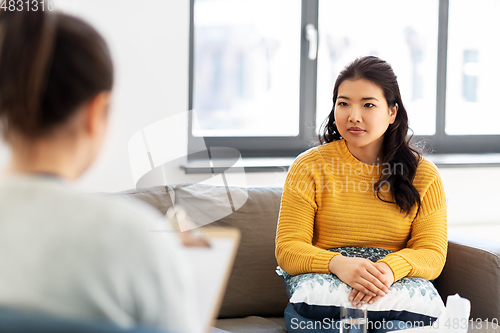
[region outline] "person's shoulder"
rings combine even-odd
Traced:
[[[321,163],[331,158],[335,158],[338,153],[338,147],[342,144],[342,140],[338,140],[332,142],[313,147],[305,151],[298,155],[293,164],[295,165],[299,165],[315,163]]]
[[[79,192],[73,185],[62,180],[51,177],[27,176],[23,175],[0,180],[0,201],[8,203],[8,207],[1,212],[7,221],[14,221],[17,212],[29,209],[29,213],[23,214],[23,223],[37,227],[42,224],[46,230],[57,230],[64,235],[67,244],[71,244],[78,248],[89,242],[107,248],[110,243],[131,242],[137,244],[145,241],[150,230],[157,230],[163,223],[162,214],[151,206],[139,201],[122,199],[119,195],[107,195],[83,193]]]
[[[83,231],[89,229],[104,231],[112,229],[118,229],[131,232],[145,226],[150,227],[155,224],[162,216],[160,212],[149,205],[138,200],[129,199],[118,195],[108,195],[80,192],[70,184],[63,181],[54,180],[37,177],[24,177],[14,181],[9,188],[13,191],[17,191],[16,198],[29,194],[31,202],[39,206],[46,206],[42,214],[54,216],[54,221],[67,219],[66,225],[74,229]]]
[[[81,205],[86,207],[86,209],[93,210],[96,215],[100,215],[101,221],[104,221],[111,226],[118,226],[123,227],[123,224],[127,224],[131,227],[142,227],[148,225],[154,224],[162,217],[161,213],[150,205],[139,200],[117,195],[85,194],[81,194],[75,194],[75,198]]]
[[[418,164],[413,183],[420,191],[424,191],[431,186],[431,184],[437,183],[442,185],[442,181],[441,176],[437,167],[434,163],[425,157],[421,156]]]
[[[327,143],[316,147],[319,154],[325,158],[338,157],[340,157],[342,148],[345,143],[346,142],[342,139],[338,140]]]
[[[438,169],[436,165],[431,161],[427,158],[423,156],[421,156],[419,161],[418,164],[416,172],[416,176],[423,177],[437,178],[441,176]]]
[[[304,175],[309,174],[310,176],[313,172],[313,165],[320,163],[319,159],[318,147],[313,147],[298,155],[291,165],[288,171],[288,177],[292,177],[294,175]]]
[[[151,206],[139,200],[122,197],[118,195],[106,195],[84,194],[79,193],[74,196],[75,202],[79,203],[80,211],[83,216],[75,221],[75,229],[80,230],[83,238],[92,239],[93,244],[104,254],[103,263],[113,258],[117,260],[134,257],[136,261],[141,261],[143,266],[152,264],[153,257],[169,252],[173,255],[180,243],[180,239],[171,226],[167,224],[165,216]],[[117,253],[121,253],[120,259],[116,259]],[[97,239],[94,235],[100,235]]]

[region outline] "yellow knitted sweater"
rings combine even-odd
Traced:
[[[444,266],[447,249],[446,202],[442,181],[438,171],[434,164],[424,158],[420,161],[413,183],[420,195],[421,207],[417,216],[417,207],[413,205],[410,214],[401,213],[399,206],[393,203],[385,203],[376,197],[373,187],[382,172],[401,172],[402,165],[395,165],[384,171],[383,166],[372,166],[359,161],[348,150],[345,140],[339,140],[309,150],[303,153],[295,160],[288,173],[282,198],[276,240],[276,258],[281,268],[293,275],[308,273],[330,273],[328,266],[330,260],[339,253],[326,251],[332,248],[349,246],[376,247],[395,251],[379,261],[387,263],[393,271],[396,281],[406,276],[420,277],[426,279],[434,279],[440,274]],[[387,201],[393,201],[387,183],[382,189],[382,193]]]

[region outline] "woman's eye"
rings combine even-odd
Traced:
[[[364,106],[368,108],[374,107],[375,105],[371,103],[366,103]]]
[[[341,106],[347,106],[347,103],[345,102],[339,102],[338,105]]]

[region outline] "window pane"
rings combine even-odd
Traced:
[[[194,43],[194,76],[193,107],[196,111],[200,127],[193,126],[193,136],[295,136],[299,134],[299,113],[301,18],[301,0],[195,0],[194,13],[195,38]]]
[[[473,3],[465,0],[451,0],[449,7],[448,61],[447,70],[447,93],[445,130],[447,134],[456,135],[471,135],[500,134],[500,105],[497,100],[498,90],[498,79],[500,75],[500,66],[498,58],[498,33],[500,29],[500,22],[497,17],[500,10],[500,0],[478,0]],[[471,121],[474,117],[480,122],[471,127]]]
[[[391,64],[398,78],[403,101],[408,113],[410,125],[416,135],[431,135],[435,134],[436,110],[437,41],[438,35],[438,0],[420,1],[380,0],[381,1],[363,0],[343,1],[319,0],[319,31],[320,39],[318,59],[317,116],[317,128],[332,110],[332,93],[335,80],[343,67],[358,57],[368,55],[375,55]]]

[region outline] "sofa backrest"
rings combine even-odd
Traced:
[[[209,226],[235,227],[241,231],[241,240],[220,312],[219,317],[224,318],[244,317],[252,315],[281,317],[288,300],[282,280],[275,271],[277,265],[274,252],[276,231],[282,191],[281,187],[230,188],[234,198],[249,195],[242,207],[233,212],[228,209],[228,191],[226,187],[210,185],[189,183],[172,186],[158,186],[144,189],[124,191],[119,194],[129,197],[140,199],[156,207],[160,212],[165,213],[174,202],[183,206],[194,222],[197,218],[211,219],[215,221]]]

